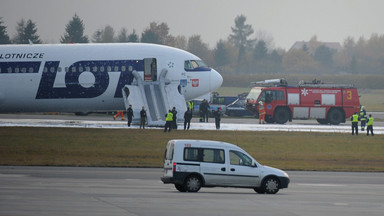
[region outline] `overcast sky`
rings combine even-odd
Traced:
[[[213,48],[218,40],[227,38],[234,24],[235,17],[242,14],[247,17],[246,23],[251,25],[255,31],[254,38],[259,31],[273,38],[274,46],[286,49],[290,48],[295,41],[307,41],[316,34],[319,41],[334,42],[342,42],[346,37],[351,36],[357,39],[362,36],[368,39],[372,33],[384,34],[384,0],[260,0],[114,0],[0,0],[0,14],[10,36],[14,36],[17,23],[22,19],[31,19],[37,24],[39,37],[46,43],[59,43],[60,37],[65,33],[65,26],[72,18],[75,13],[83,20],[85,27],[85,33],[90,39],[97,29],[103,28],[107,25],[111,25],[117,34],[124,26],[130,33],[134,28],[139,35],[153,21],[160,23],[165,21],[168,25],[173,36],[182,35],[188,37],[195,34],[201,35],[202,39]]]

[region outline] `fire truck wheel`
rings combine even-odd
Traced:
[[[276,122],[276,123],[281,124],[285,124],[289,119],[290,115],[287,109],[285,108],[277,108],[274,114],[274,118]]]
[[[329,123],[333,125],[337,125],[341,123],[344,117],[344,116],[343,112],[339,109],[331,109],[328,113],[328,117]]]

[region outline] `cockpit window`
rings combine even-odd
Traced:
[[[201,60],[186,60],[185,62],[185,66],[184,66],[186,71],[210,71],[211,69]]]

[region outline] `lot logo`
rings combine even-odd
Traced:
[[[41,99],[86,98],[93,98],[101,95],[108,89],[110,82],[110,77],[109,73],[120,73],[120,75],[115,90],[114,98],[122,98],[122,89],[124,86],[132,83],[133,79],[132,71],[143,71],[143,60],[115,60],[111,61],[107,60],[103,61],[81,61],[73,63],[69,68],[65,75],[65,87],[54,87],[54,85],[60,61],[46,61],[44,68],[45,68],[41,78],[38,90],[36,95],[36,99]],[[93,85],[84,87],[79,79],[81,74],[85,72],[92,73],[94,77],[94,81]],[[84,70],[84,68],[88,68],[88,70]]]

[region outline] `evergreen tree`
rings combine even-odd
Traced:
[[[160,38],[159,37],[154,31],[150,29],[146,29],[142,34],[141,38],[141,42],[144,43],[148,43],[161,44]]]
[[[124,43],[129,42],[128,39],[127,30],[126,28],[122,28],[117,38],[117,42]]]
[[[256,60],[260,60],[266,57],[267,57],[268,53],[267,54],[268,50],[266,44],[263,40],[259,40],[255,47],[253,55]]]
[[[331,49],[324,45],[320,45],[316,50],[313,59],[314,57],[314,60],[319,62],[324,66],[331,67],[333,63],[333,54]]]
[[[25,35],[24,35],[26,39],[31,41],[32,43],[37,44],[41,44],[42,42],[37,34],[37,28],[35,23],[34,23],[29,19],[27,22],[25,29]]]
[[[61,43],[87,43],[89,42],[88,37],[84,35],[84,25],[82,20],[75,14],[72,19],[66,26],[66,33],[61,38]]]
[[[4,26],[3,25],[2,17],[0,17],[0,44],[10,44],[11,42],[9,36],[8,36],[6,28],[8,27]]]
[[[21,20],[21,21],[17,23],[17,33],[13,41],[17,44],[29,44],[30,41],[35,44],[39,44],[42,43],[37,34],[37,29],[36,24],[29,19],[26,23],[24,19]]]
[[[238,62],[242,61],[245,57],[246,52],[246,48],[249,47],[249,48],[253,46],[254,40],[251,40],[247,38],[254,33],[254,31],[252,27],[252,25],[246,24],[245,25],[246,19],[245,15],[240,15],[235,18],[235,27],[231,27],[232,33],[231,35],[230,33],[229,39],[239,50],[238,58]]]
[[[223,40],[219,40],[219,42],[217,42],[216,47],[214,51],[214,55],[215,65],[219,67],[227,65],[229,61],[229,56],[226,48],[225,43]]]
[[[132,42],[136,43],[139,42],[139,37],[136,33],[135,29],[133,29],[132,33],[128,35],[128,42]]]
[[[97,43],[111,43],[115,42],[114,35],[114,31],[112,27],[108,25],[103,29],[100,29],[98,30],[94,33],[92,42]]]

